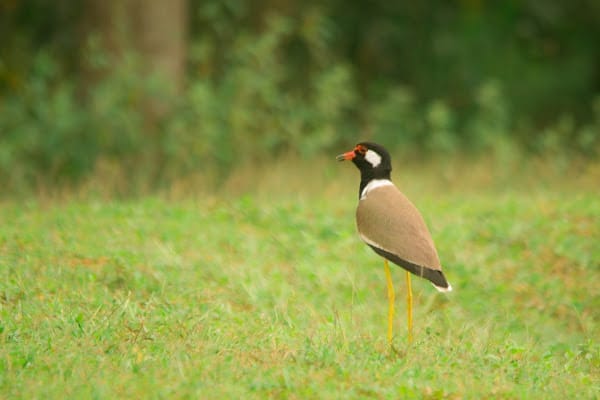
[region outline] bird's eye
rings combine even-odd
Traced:
[[[355,151],[362,155],[365,155],[368,149],[365,146],[361,145],[357,145],[355,149]]]

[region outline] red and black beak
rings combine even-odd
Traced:
[[[336,155],[336,160],[339,161],[351,160],[355,158],[356,154],[354,150],[341,154],[337,156]]]

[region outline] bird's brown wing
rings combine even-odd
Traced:
[[[360,200],[356,213],[357,225],[361,238],[381,255],[398,264],[400,263],[392,257],[386,257],[385,252],[414,265],[436,271],[441,271],[441,264],[431,236],[423,218],[417,209],[404,194],[399,191],[393,184],[373,189],[367,193],[366,197]],[[418,273],[405,265],[399,264],[414,273],[423,276],[423,273]]]

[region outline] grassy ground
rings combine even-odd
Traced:
[[[588,171],[569,179],[549,173],[540,177],[516,170],[497,177],[485,168],[451,169],[436,164],[427,170],[398,170],[397,180],[426,216],[454,291],[448,295],[439,294],[427,283],[414,278],[415,342],[407,345],[404,309],[404,273],[398,268],[393,271],[398,295],[395,340],[399,354],[389,351],[385,338],[387,304],[382,261],[356,237],[353,216],[357,193],[357,173],[351,165],[337,164],[323,169],[306,166],[306,179],[285,180],[285,171],[263,178],[268,182],[249,192],[226,190],[220,195],[142,197],[136,200],[100,200],[101,196],[56,200],[5,201],[0,207],[0,398],[454,398],[598,399],[600,391],[600,198]],[[231,179],[230,186],[246,186],[257,177],[244,172]],[[508,186],[513,172],[520,174],[519,185]]]

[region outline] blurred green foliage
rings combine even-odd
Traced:
[[[168,89],[168,83],[138,75],[136,67],[143,61],[130,54],[126,62],[84,96],[85,77],[79,72],[83,52],[98,66],[107,64],[101,50],[78,39],[82,4],[69,0],[52,1],[11,1],[0,6],[0,180],[5,188],[32,187],[41,182],[53,184],[77,181],[92,172],[100,160],[110,160],[132,176],[142,175],[155,184],[202,169],[225,173],[240,162],[261,162],[290,151],[308,157],[324,151],[334,152],[366,137],[418,154],[521,150],[597,157],[600,149],[600,6],[593,0],[566,2],[509,1],[505,2],[467,1],[453,3],[431,0],[417,3],[314,1],[254,2],[239,0],[189,1],[188,77],[184,92],[174,96]],[[149,120],[145,112],[148,97],[170,104],[170,112]]]

